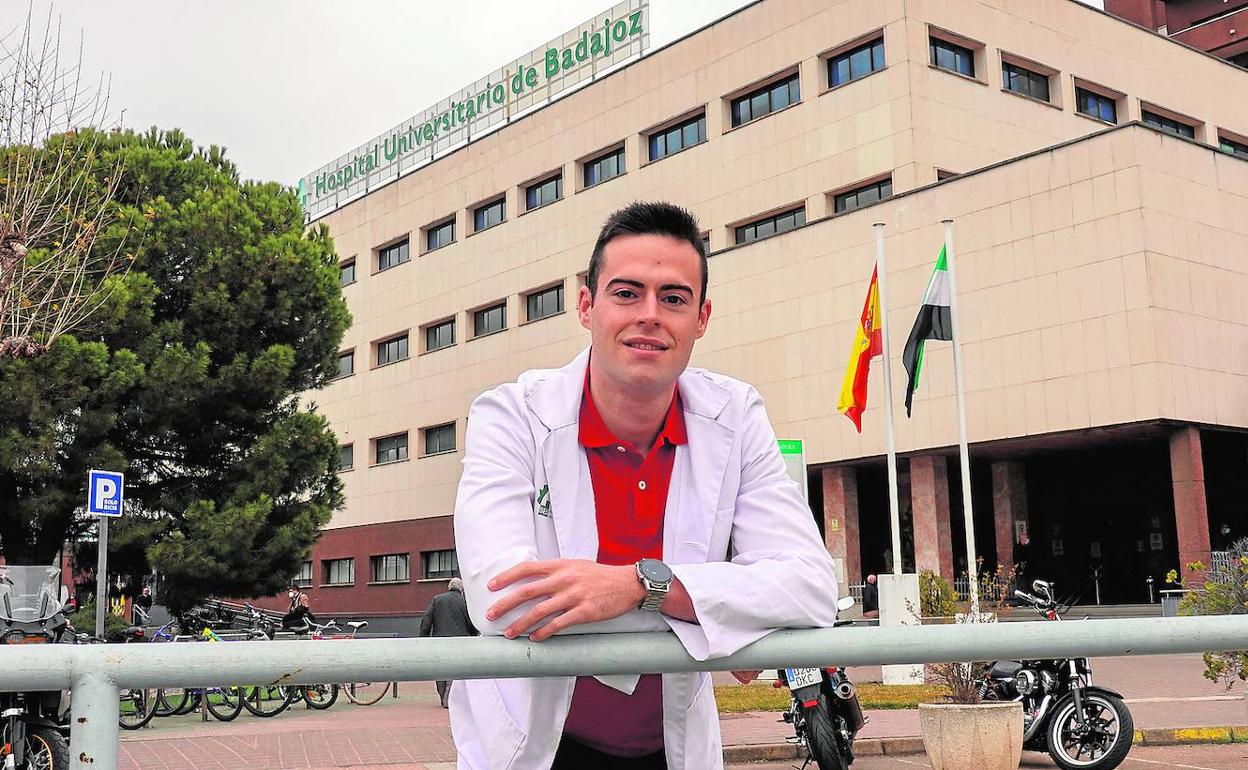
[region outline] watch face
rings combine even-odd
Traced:
[[[639,565],[639,569],[646,579],[658,583],[664,583],[668,582],[672,579],[673,574],[669,567],[661,561],[654,559],[642,559]]]

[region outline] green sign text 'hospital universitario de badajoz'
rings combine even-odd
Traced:
[[[643,54],[650,42],[648,0],[626,0],[456,93],[378,137],[314,171],[299,181],[297,189],[309,219],[324,215],[339,206],[457,146],[462,145],[548,102],[555,96]]]

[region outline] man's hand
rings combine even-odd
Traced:
[[[528,634],[531,641],[540,642],[571,626],[613,619],[637,608],[645,597],[645,591],[638,580],[634,565],[616,566],[599,564],[588,560],[557,559],[523,562],[495,576],[486,586],[495,593],[522,580],[532,580],[514,588],[491,606],[486,613],[488,619],[495,620],[527,601],[537,600],[537,604],[504,631],[504,637],[511,639]],[[558,615],[530,634],[529,632],[545,619]]]

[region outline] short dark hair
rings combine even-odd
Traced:
[[[589,264],[586,284],[593,297],[596,293],[606,245],[617,236],[629,234],[655,234],[668,236],[691,244],[698,254],[701,270],[701,278],[699,304],[705,301],[708,281],[706,248],[696,219],[687,209],[665,202],[634,202],[610,215],[604,224],[596,242]]]

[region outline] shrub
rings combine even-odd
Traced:
[[[930,570],[924,570],[919,574],[920,610],[922,617],[952,617],[956,611],[956,595],[950,583]]]
[[[1180,605],[1180,613],[1186,615],[1209,615],[1248,614],[1248,538],[1242,538],[1231,545],[1230,558],[1226,563],[1216,565],[1206,573],[1203,588],[1185,595]],[[1248,651],[1204,652],[1203,659],[1206,667],[1203,675],[1212,681],[1224,683],[1229,690],[1235,680],[1248,681]],[[1204,564],[1195,563],[1187,566],[1195,573],[1204,571]]]

